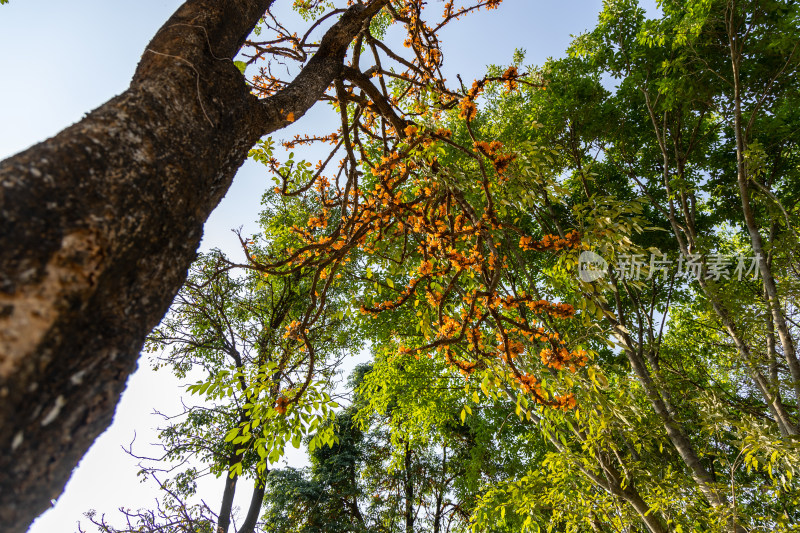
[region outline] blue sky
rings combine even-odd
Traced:
[[[127,87],[138,61],[150,38],[181,2],[177,0],[140,0],[133,2],[90,0],[11,0],[0,11],[0,160],[55,134]],[[169,376],[151,371],[145,359],[130,381],[111,428],[101,436],[76,470],[59,502],[36,522],[31,530],[36,533],[72,531],[84,512],[92,507],[113,517],[118,506],[133,508],[151,505],[157,494],[152,486],[138,483],[135,462],[121,450],[137,433],[137,443],[142,445],[155,439],[153,428],[160,420],[149,413],[156,409],[170,414],[180,410],[180,397],[185,394]],[[526,63],[541,64],[549,57],[562,55],[572,36],[592,27],[602,4],[601,0],[505,0],[499,9],[463,19],[441,34],[448,76],[460,73],[466,83],[482,74],[488,64],[508,63],[517,47],[527,50]],[[240,226],[254,232],[260,197],[269,180],[258,164],[246,163],[237,175],[232,188],[206,224],[203,248],[219,247],[232,254],[238,250],[231,229]],[[275,136],[288,138],[317,122],[324,110],[315,109],[288,129]],[[202,487],[210,507],[216,508],[222,481],[213,480]],[[642,2],[651,14],[655,13],[654,0]],[[288,458],[291,464],[302,463],[302,457],[296,454]],[[440,0],[429,0],[432,9],[439,9]],[[277,0],[276,4],[290,4],[291,0]],[[246,500],[250,491],[242,490]]]

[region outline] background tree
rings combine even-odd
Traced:
[[[282,457],[287,443],[299,448],[303,436],[310,435],[311,447],[333,442],[335,437],[326,421],[334,415],[331,409],[337,406],[330,396],[340,360],[359,347],[357,327],[342,320],[341,311],[350,307],[345,285],[330,294],[324,315],[306,335],[318,347],[312,356],[299,339],[294,327],[309,303],[310,278],[300,272],[288,277],[269,277],[252,270],[230,269],[223,253],[216,251],[196,259],[185,284],[164,320],[148,337],[147,350],[158,355],[152,360],[155,368],[167,368],[182,380],[201,378],[187,389],[198,396],[199,404],[184,407],[184,412],[163,417],[167,424],[159,434],[162,456],[155,458],[140,457],[143,477],[155,479],[165,496],[157,510],[124,511],[129,529],[194,528],[212,527],[215,532],[227,532],[233,524],[233,503],[240,477],[250,478],[255,482],[250,506],[236,531],[253,532],[260,516],[269,467]],[[262,254],[291,245],[284,227],[296,213],[288,210],[281,216],[268,217],[263,233],[248,243],[251,254]],[[194,496],[198,479],[209,474],[226,479],[217,511],[186,503]],[[108,521],[92,512],[89,519],[103,531],[119,531]]]
[[[552,148],[560,178],[552,180],[533,208],[543,225],[580,228],[584,241],[610,261],[608,273],[595,283],[564,280],[562,269],[554,270],[548,285],[577,292],[568,300],[584,313],[585,338],[594,338],[604,373],[588,368],[577,396],[581,418],[565,415],[556,426],[565,439],[548,458],[547,478],[536,467],[520,482],[510,482],[485,503],[484,516],[503,521],[495,507],[524,493],[521,516],[557,501],[560,509],[577,509],[560,518],[572,528],[598,512],[598,488],[636,507],[626,491],[636,490],[657,522],[646,526],[653,531],[693,527],[715,530],[790,529],[797,519],[791,511],[797,488],[791,481],[797,449],[791,436],[796,419],[790,352],[779,347],[796,343],[796,330],[782,344],[772,305],[778,300],[782,319],[792,324],[793,266],[780,273],[776,301],[751,273],[787,266],[796,244],[794,198],[791,187],[771,189],[754,177],[746,194],[738,188],[735,123],[736,98],[727,72],[735,71],[728,49],[732,42],[748,50],[749,98],[750,135],[761,137],[788,157],[795,152],[785,135],[769,139],[782,120],[773,120],[794,97],[793,78],[783,76],[797,66],[792,28],[782,26],[772,14],[792,17],[796,6],[790,3],[707,3],[691,12],[685,5],[665,6],[665,17],[647,23],[635,2],[608,2],[596,30],[575,40],[570,58],[549,63],[540,69],[549,89],[512,103],[524,106],[520,115],[540,122],[541,127],[526,130],[519,140]],[[630,516],[611,499],[599,524],[587,519],[580,527],[591,529],[637,523],[643,516]],[[768,247],[760,267],[752,262],[757,238],[782,244]],[[757,204],[758,194],[769,200],[763,211],[754,207],[752,222],[747,222],[747,209],[725,199]],[[680,255],[703,259],[697,278],[679,265]],[[587,470],[589,444],[611,460]],[[746,256],[751,275],[736,278],[737,256]],[[603,75],[617,76],[619,85],[609,94],[600,83]],[[775,168],[773,186],[792,175],[794,168]],[[671,274],[648,261],[652,252],[657,260],[673,260]],[[547,199],[561,190],[561,205],[547,209]],[[621,474],[623,491],[613,491],[614,472]],[[725,255],[728,277],[714,274]],[[571,470],[584,472],[583,481],[562,474]],[[512,125],[515,113],[499,104],[491,110],[505,110]],[[761,37],[770,34],[770,47],[760,48]],[[611,337],[611,350],[601,347]],[[757,236],[747,227],[755,222]],[[567,259],[561,268],[573,268]]]
[[[364,380],[371,370],[371,365],[358,367],[351,378],[351,385],[354,389],[354,403],[337,415],[335,424],[338,441],[334,446],[318,448],[311,453],[311,467],[308,471],[293,469],[276,470],[270,473],[266,498],[265,525],[277,531],[370,532],[409,531],[465,531],[468,525],[467,514],[457,501],[457,485],[463,482],[464,461],[475,447],[464,438],[469,432],[461,429],[454,411],[451,417],[453,432],[461,435],[461,439],[454,436],[446,443],[429,439],[412,438],[407,426],[380,414],[370,406],[372,389]],[[384,389],[390,383],[399,385],[380,392],[383,400],[409,388],[418,393],[421,380],[386,382],[373,375],[369,379]],[[435,387],[428,391],[431,398],[442,390]],[[437,376],[431,376],[430,383],[438,383]]]

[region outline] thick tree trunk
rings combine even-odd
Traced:
[[[173,15],[148,46],[129,89],[56,136],[0,163],[0,466],[0,521],[5,532],[20,533],[60,494],[74,467],[98,434],[107,427],[129,374],[133,371],[146,334],[159,322],[183,282],[200,241],[203,223],[225,193],[252,145],[262,136],[288,124],[287,115],[301,116],[321,95],[341,70],[347,46],[364,22],[386,2],[352,7],[326,34],[317,53],[289,87],[263,102],[254,98],[231,59],[272,0],[189,0]]]

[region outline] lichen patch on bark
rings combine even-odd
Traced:
[[[63,237],[60,248],[43,268],[44,273],[38,282],[22,286],[12,295],[0,293],[0,308],[3,312],[0,316],[0,377],[7,378],[16,372],[29,354],[38,346],[50,330],[61,310],[58,302],[69,302],[91,290],[95,284],[102,265],[104,254],[98,232],[86,229],[79,229],[69,233]],[[30,272],[35,279],[37,272]]]

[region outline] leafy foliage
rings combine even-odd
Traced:
[[[439,65],[437,49],[413,4],[389,5],[353,53],[373,52],[380,89],[361,82],[337,86],[342,127],[337,133],[291,140],[285,149],[313,142],[328,142],[345,155],[333,176],[290,153],[283,163],[272,139],[259,142],[250,155],[272,172],[277,186],[265,195],[264,234],[241,242],[247,261],[237,264],[217,255],[203,259],[184,297],[209,298],[195,318],[180,307],[153,336],[154,347],[171,344],[184,333],[168,361],[182,377],[202,367],[209,375],[190,390],[220,404],[219,412],[190,415],[192,428],[223,427],[226,437],[212,456],[188,445],[189,427],[178,426],[174,460],[190,453],[213,465],[212,471],[255,476],[260,483],[265,531],[338,531],[791,531],[797,529],[800,374],[797,346],[798,151],[798,5],[786,0],[661,2],[662,16],[648,21],[635,0],[608,0],[594,30],[575,38],[564,58],[525,68],[521,51],[508,67],[493,67],[470,87],[451,91],[429,76]],[[415,76],[398,75],[380,64],[379,36],[392,19],[411,27],[406,45],[416,53]],[[368,346],[373,362],[355,373],[351,406],[334,413],[330,385],[338,354]],[[307,441],[312,467],[269,471],[288,441]],[[594,252],[607,263],[592,279],[577,275],[585,252]],[[397,106],[391,111],[363,100],[374,88]],[[245,338],[251,347],[240,363],[224,362]],[[214,328],[213,308],[224,310],[226,328]],[[227,275],[234,267],[247,272],[239,281]],[[446,3],[445,18],[464,13]]]

